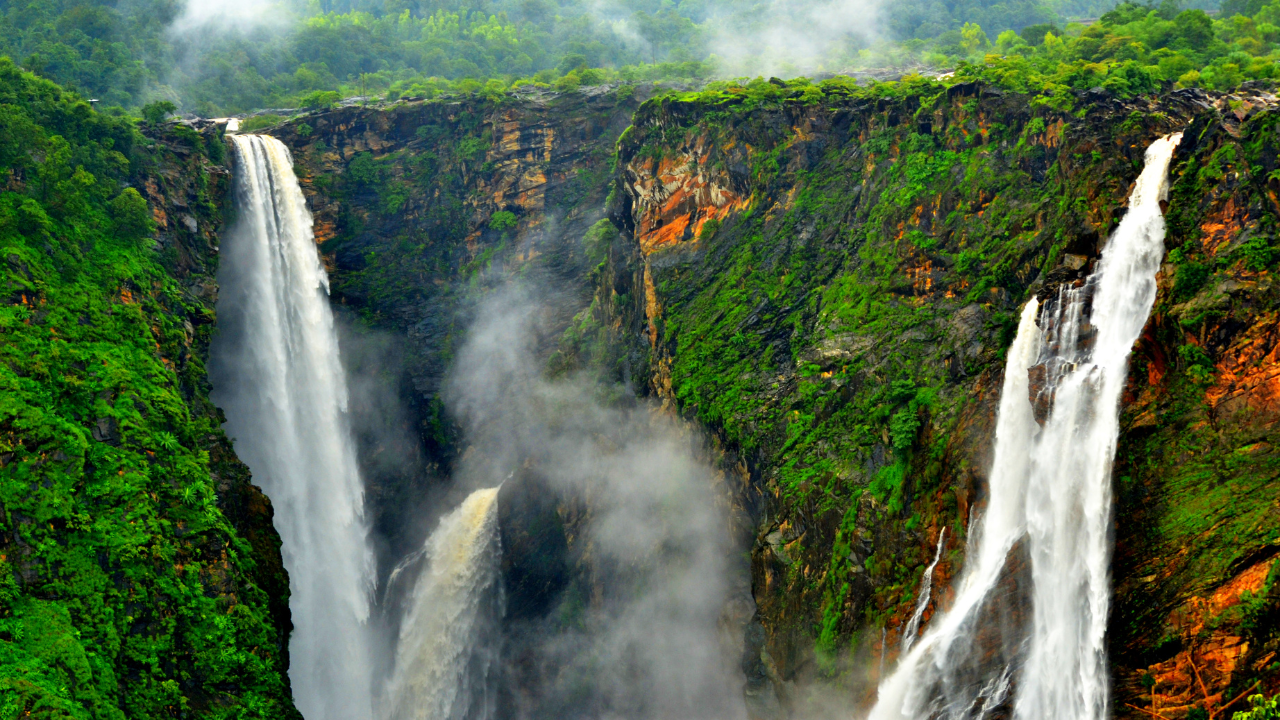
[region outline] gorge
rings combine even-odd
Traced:
[[[27,708],[66,707],[65,717],[193,715],[225,717],[676,718],[979,717],[1107,717],[1229,717],[1242,693],[1280,691],[1280,520],[1275,445],[1278,110],[1269,84],[1224,95],[1189,89],[1126,98],[1099,89],[1052,100],[979,82],[912,79],[866,87],[797,81],[679,94],[644,84],[311,111],[250,136],[208,122],[158,124],[139,144],[140,158],[82,223],[115,235],[60,256],[48,229],[6,236],[4,517],[3,638],[22,652],[22,685],[3,688]],[[79,516],[70,494],[95,498],[96,527]]]

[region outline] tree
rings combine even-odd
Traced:
[[[172,114],[177,110],[177,106],[172,102],[164,100],[150,103],[141,107],[141,112],[144,119],[149,125],[157,125],[163,122]]]
[[[153,232],[154,226],[146,201],[135,188],[127,188],[109,203],[109,211],[114,222],[114,229],[118,237],[136,242],[149,235]]]
[[[966,53],[971,55],[988,47],[990,42],[986,34],[978,24],[974,23],[965,23],[961,29],[961,46]]]

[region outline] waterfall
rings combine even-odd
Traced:
[[[234,135],[237,220],[222,242],[219,273],[218,328],[211,355],[213,398],[226,414],[226,428],[238,453],[271,500],[290,582],[290,606],[294,628],[290,640],[290,678],[296,703],[307,720],[368,720],[372,715],[368,622],[373,559],[362,509],[362,487],[346,417],[347,391],[328,294],[328,280],[314,244],[311,219],[285,146],[269,136]]]
[[[423,553],[427,565],[417,579],[400,632],[394,672],[387,688],[385,717],[389,720],[489,720],[496,709],[489,676],[497,658],[496,618],[501,611],[500,589],[497,585],[500,548],[497,511],[498,488],[475,491],[456,510],[444,517],[426,542]]]
[[[922,578],[921,589],[916,608],[903,633],[902,642],[903,653],[908,652],[917,637],[921,622],[931,598],[932,579],[934,571],[940,560],[945,546],[946,528],[944,527],[940,532],[934,559],[927,568]]]
[[[1147,149],[1145,166],[1130,197],[1128,211],[1104,250],[1095,272],[1083,283],[1063,286],[1043,307],[1034,298],[1024,308],[1015,341],[1009,351],[998,416],[988,505],[976,533],[969,540],[968,562],[951,609],[936,616],[928,630],[881,685],[872,720],[971,719],[1006,714],[1011,701],[1014,718],[1022,720],[1102,720],[1109,710],[1105,633],[1110,597],[1108,532],[1111,519],[1110,476],[1118,430],[1119,399],[1126,381],[1128,356],[1148,318],[1156,293],[1155,275],[1163,255],[1164,223],[1159,203],[1166,197],[1168,168],[1180,133],[1156,141]],[[1030,600],[1030,618],[1022,618],[1016,606]]]

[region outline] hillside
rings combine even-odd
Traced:
[[[253,484],[220,427],[220,412],[209,402],[204,362],[215,319],[217,245],[229,183],[220,136],[174,125],[142,135],[133,124],[95,114],[83,100],[0,59],[0,165],[6,169],[0,203],[0,250],[5,298],[0,317],[0,528],[0,706],[5,717],[122,718],[179,716],[280,718],[295,716],[287,680],[288,588],[269,502]]]
[[[458,450],[438,423],[439,388],[468,308],[509,277],[547,277],[568,294],[557,313],[578,311],[549,360],[558,373],[586,368],[652,397],[711,434],[743,541],[749,544],[759,637],[745,668],[761,714],[779,704],[800,713],[814,687],[841,687],[854,703],[872,698],[881,654],[892,663],[923,572],[945,527],[949,539],[934,579],[943,586],[960,570],[972,514],[983,506],[1002,363],[1021,303],[1087,273],[1118,220],[1149,141],[1184,127],[1188,135],[1175,159],[1166,261],[1157,308],[1135,357],[1117,468],[1117,607],[1110,632],[1118,701],[1175,708],[1203,701],[1192,662],[1215,703],[1260,681],[1274,689],[1276,524],[1270,386],[1272,228],[1273,99],[1261,88],[1225,98],[1191,90],[1127,101],[1102,91],[1073,94],[1062,107],[976,82],[946,86],[925,82],[867,91],[836,84],[715,91],[648,101],[619,140],[609,224],[591,224],[599,197],[574,190],[592,168],[576,138],[614,136],[622,125],[605,121],[618,99],[545,96],[501,107],[407,104],[384,114],[350,110],[318,115],[275,131],[298,149],[341,301],[405,343],[405,382],[429,456],[444,475]],[[552,609],[582,571],[572,502],[512,507],[503,522],[510,574],[516,601]],[[588,134],[542,118],[544,106],[562,117],[599,117]],[[391,480],[373,492],[399,498],[417,483]],[[470,148],[472,160],[428,148],[448,137],[454,148]],[[521,566],[523,552],[553,554],[559,561]],[[522,536],[525,521],[544,529]],[[417,162],[435,173],[414,175]]]

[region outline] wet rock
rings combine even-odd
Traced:
[[[1037,423],[1043,426],[1051,413],[1056,390],[1050,379],[1048,366],[1044,364],[1039,364],[1028,368],[1029,392],[1029,401],[1032,405],[1034,417]]]
[[[119,424],[115,417],[104,417],[96,420],[91,429],[92,438],[96,441],[106,443],[114,446],[118,446],[120,442]]]

